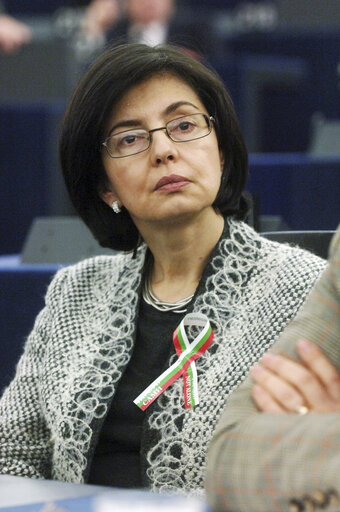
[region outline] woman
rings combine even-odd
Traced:
[[[60,139],[61,162],[65,180],[75,208],[103,246],[127,251],[118,255],[97,257],[59,271],[46,295],[46,306],[38,317],[18,367],[16,376],[1,400],[0,472],[78,482],[87,482],[126,487],[148,487],[153,490],[174,490],[196,491],[202,488],[207,446],[227,398],[299,309],[325,262],[304,251],[264,240],[242,221],[247,211],[242,194],[247,174],[247,154],[230,97],[220,79],[211,70],[172,47],[149,47],[139,44],[122,46],[106,52],[93,64],[78,85],[65,114]],[[191,408],[180,377],[155,399],[153,393],[140,404],[149,405],[144,411],[134,403],[141,393],[172,365],[176,365],[183,349],[173,332],[187,313],[204,314],[214,331],[214,340],[196,362],[180,375],[195,387],[198,404]]]

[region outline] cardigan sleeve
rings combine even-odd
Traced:
[[[214,511],[260,512],[285,511],[289,509],[289,503],[293,500],[301,501],[304,496],[320,491],[326,495],[329,490],[336,490],[340,495],[340,413],[312,413],[302,416],[293,413],[287,414],[272,414],[260,412],[255,408],[251,398],[252,381],[249,376],[230,398],[215,432],[209,451],[206,486],[208,499]],[[303,336],[319,345],[340,373],[340,228],[334,239],[329,264],[312,291],[302,309],[286,329],[273,349],[278,350],[296,358],[296,342]]]
[[[26,342],[23,354],[18,363],[14,379],[5,390],[0,401],[0,473],[37,478],[49,478],[51,469],[52,440],[50,436],[50,432],[44,418],[44,410],[41,398],[41,391],[40,386],[44,363],[44,351],[49,341],[54,308],[60,295],[64,273],[63,269],[52,282],[46,296],[46,305],[37,317],[32,331]]]

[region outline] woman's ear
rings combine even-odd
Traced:
[[[106,184],[107,183],[103,183],[99,186],[98,191],[98,193],[101,199],[111,208],[114,201],[117,201],[119,207],[123,206],[122,205],[116,193],[111,189],[110,185]]]

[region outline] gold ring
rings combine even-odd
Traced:
[[[308,413],[309,411],[308,407],[307,407],[304,405],[298,405],[297,407],[296,405],[295,412],[300,415],[304,415]]]

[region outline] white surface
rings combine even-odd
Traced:
[[[117,493],[98,496],[94,501],[93,506],[94,512],[154,512],[178,512],[182,511],[189,512],[205,512],[207,509],[205,504],[200,500],[193,498],[188,498],[180,496],[165,496],[143,492],[122,493],[117,490]]]
[[[93,508],[94,512],[147,512],[177,512],[181,511],[190,512],[204,512],[208,510],[206,504],[198,499],[175,495],[166,496],[146,491],[114,489],[102,486],[96,486],[80,484],[73,484],[56,481],[32,479],[6,475],[0,475],[0,508],[14,506],[28,505],[65,499],[90,496],[98,496],[94,499]]]
[[[61,482],[46,480],[31,479],[6,475],[0,475],[0,507],[15,506],[37,503],[54,500],[66,499],[75,497],[88,496],[103,492],[107,492],[107,488],[96,486],[77,484],[72,484]]]

